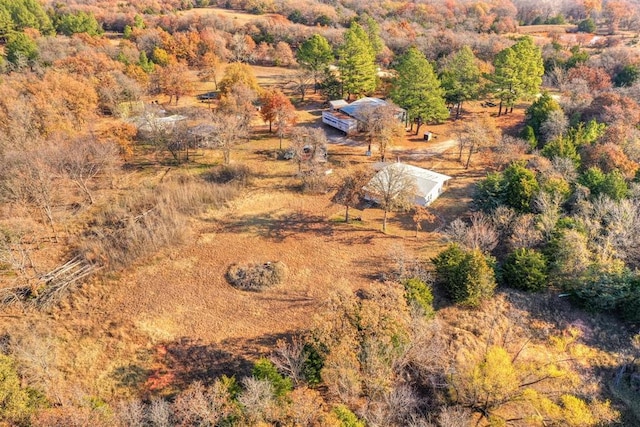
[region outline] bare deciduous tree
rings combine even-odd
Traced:
[[[233,410],[228,388],[221,380],[217,380],[211,387],[204,387],[201,382],[196,382],[190,385],[188,389],[180,394],[173,405],[173,411],[175,416],[181,425],[198,425],[215,426],[221,419],[230,415]]]
[[[465,164],[465,170],[469,167],[472,155],[482,147],[493,146],[497,144],[501,137],[501,131],[496,125],[494,120],[487,115],[484,115],[462,123],[456,129],[456,133],[458,141],[459,152],[458,161],[463,162],[463,151],[467,149],[467,156]]]
[[[384,211],[382,231],[386,233],[388,213],[394,210],[407,210],[415,203],[416,187],[415,180],[410,176],[402,164],[398,163],[394,163],[387,166],[376,174],[367,185],[365,189],[371,199],[375,201]]]
[[[13,272],[17,273],[17,277],[21,280],[27,280],[34,275],[29,272],[35,268],[31,257],[31,251],[29,247],[26,243],[24,233],[20,230],[15,231],[7,229],[0,229],[0,264],[5,268],[9,267]]]
[[[220,111],[216,111],[213,115],[211,123],[213,129],[208,140],[210,145],[221,150],[223,154],[224,163],[229,165],[231,149],[235,146],[248,140],[249,134],[249,125],[241,114],[235,114],[231,112]]]
[[[441,427],[457,427],[466,425],[470,425],[472,421],[472,415],[470,410],[466,408],[459,406],[447,406],[443,407],[438,415],[438,425]]]
[[[532,248],[537,246],[544,240],[541,233],[536,226],[535,221],[535,216],[532,214],[524,214],[515,218],[507,242],[508,247],[512,250],[523,248]]]
[[[357,169],[342,177],[337,190],[332,199],[333,202],[345,206],[345,222],[349,223],[349,208],[356,206],[364,195],[363,187],[366,185],[370,178],[370,174],[366,171],[362,169]]]
[[[56,173],[51,161],[53,157],[52,151],[42,148],[34,151],[16,152],[7,152],[4,157],[7,168],[3,172],[1,185],[4,195],[10,200],[21,202],[34,207],[41,211],[50,227],[56,240],[57,232],[55,226],[56,219],[54,215],[54,208],[57,204],[58,194],[56,183]]]
[[[565,134],[569,126],[569,122],[566,116],[562,110],[553,110],[550,111],[546,120],[541,124],[540,131],[543,143],[551,141]]]
[[[253,377],[248,377],[243,380],[244,391],[238,397],[238,401],[243,407],[247,418],[250,423],[257,423],[269,420],[275,410],[276,404],[274,392],[272,384],[266,380],[260,380]]]
[[[290,80],[286,84],[293,92],[299,94],[301,98],[300,101],[304,102],[306,94],[309,88],[313,81],[314,76],[311,72],[305,69],[299,69],[294,74],[290,76]]]
[[[118,152],[117,148],[114,144],[107,142],[100,142],[92,138],[79,138],[71,141],[67,144],[61,145],[58,151],[56,160],[56,166],[59,172],[67,176],[80,190],[85,196],[89,204],[93,204],[94,200],[91,188],[91,183],[99,175],[107,171],[116,163],[118,156]]]
[[[484,252],[489,252],[497,246],[498,240],[498,233],[494,224],[491,219],[481,212],[476,212],[471,215],[471,220],[469,226],[459,218],[453,221],[444,231],[446,236],[449,241],[461,244],[471,249],[479,249]]]
[[[399,121],[398,117],[400,109],[395,105],[390,103],[379,105],[368,105],[361,109],[360,114],[360,118],[365,127],[369,142],[368,151],[371,152],[371,148],[373,144],[377,145],[381,161],[385,162],[387,148],[404,135],[404,125]]]
[[[530,150],[531,148],[530,144],[525,140],[507,135],[503,135],[496,146],[493,153],[493,161],[494,167],[498,170],[500,170],[514,161],[522,158],[524,154]]]
[[[542,233],[543,237],[547,239],[551,237],[551,233],[555,230],[557,222],[560,218],[561,214],[561,209],[562,199],[559,194],[555,193],[551,194],[547,192],[539,192],[536,196],[533,202],[533,207],[538,214],[537,221],[538,230]]]
[[[325,132],[319,128],[303,128],[299,127],[294,129],[291,135],[291,147],[293,151],[294,158],[298,164],[298,172],[302,172],[304,165],[308,171],[314,169],[326,160],[327,148],[328,143]]]
[[[120,402],[116,411],[116,418],[120,427],[143,427],[146,425],[145,420],[145,408],[143,403],[138,400],[132,400],[130,401]]]
[[[301,338],[296,336],[289,342],[278,340],[273,356],[271,360],[278,370],[278,371],[283,373],[292,380],[295,385],[300,384],[303,380],[303,373],[305,362],[304,348],[305,344]]]
[[[150,403],[147,408],[147,417],[154,427],[172,427],[171,416],[172,413],[170,404],[164,399],[156,397]]]
[[[426,221],[427,222],[431,222],[435,221],[436,217],[433,213],[431,213],[427,207],[423,206],[417,206],[417,204],[414,208],[414,213],[412,218],[414,222],[416,227],[416,231],[415,235],[416,239],[420,230],[422,230],[422,223]]]

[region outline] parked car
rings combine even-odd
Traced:
[[[213,92],[208,92],[197,95],[196,98],[201,101],[208,101],[218,99],[219,95],[219,92],[211,91]]]

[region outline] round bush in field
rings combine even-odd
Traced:
[[[226,276],[228,282],[233,286],[239,289],[251,291],[258,291],[278,284],[282,282],[286,274],[286,266],[280,261],[270,262],[244,265],[234,264],[230,266]]]
[[[506,284],[512,287],[528,291],[538,291],[544,289],[547,285],[547,263],[545,257],[540,253],[532,249],[524,248],[520,248],[511,253],[507,258],[502,268],[503,274],[503,278]]]
[[[454,243],[437,255],[432,261],[435,267],[437,283],[444,287],[450,298],[458,304],[470,307],[477,307],[485,300],[492,297],[496,285],[494,271],[492,267],[493,259],[486,257],[479,249],[467,250]]]

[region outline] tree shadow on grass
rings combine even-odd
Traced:
[[[503,287],[500,290],[515,307],[528,313],[529,322],[538,322],[546,326],[546,330],[556,332],[565,331],[569,328],[576,329],[579,333],[581,342],[589,346],[609,352],[624,354],[631,350],[631,339],[637,331],[632,325],[626,324],[609,314],[590,312],[578,307],[556,290],[552,290],[534,294],[509,288]]]
[[[308,235],[331,236],[334,234],[334,228],[330,222],[321,216],[311,214],[301,211],[283,214],[279,214],[275,211],[271,211],[260,215],[246,215],[236,218],[232,221],[225,224],[224,229],[230,233],[244,233],[248,232],[280,243],[288,238],[304,238]]]
[[[210,385],[218,378],[224,375],[239,378],[251,375],[254,362],[261,357],[268,356],[279,340],[289,338],[296,333],[292,331],[284,333],[265,335],[251,339],[228,339],[218,343],[206,343],[186,336],[158,346],[155,367],[149,374],[151,392],[161,392],[163,387],[169,387],[175,390],[183,390],[197,380],[205,385]],[[170,379],[162,382],[162,377]]]

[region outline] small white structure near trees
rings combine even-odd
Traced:
[[[422,206],[427,206],[434,202],[444,190],[444,184],[452,177],[429,170],[403,163],[398,162],[396,163],[379,163],[374,166],[378,171],[370,183],[364,187],[365,193],[365,199],[378,202],[377,198],[367,191],[367,187],[371,187],[371,183],[375,180],[383,180],[387,177],[401,174],[406,176],[413,184],[411,189],[414,193],[414,204]],[[390,168],[394,173],[385,172],[386,168]]]

